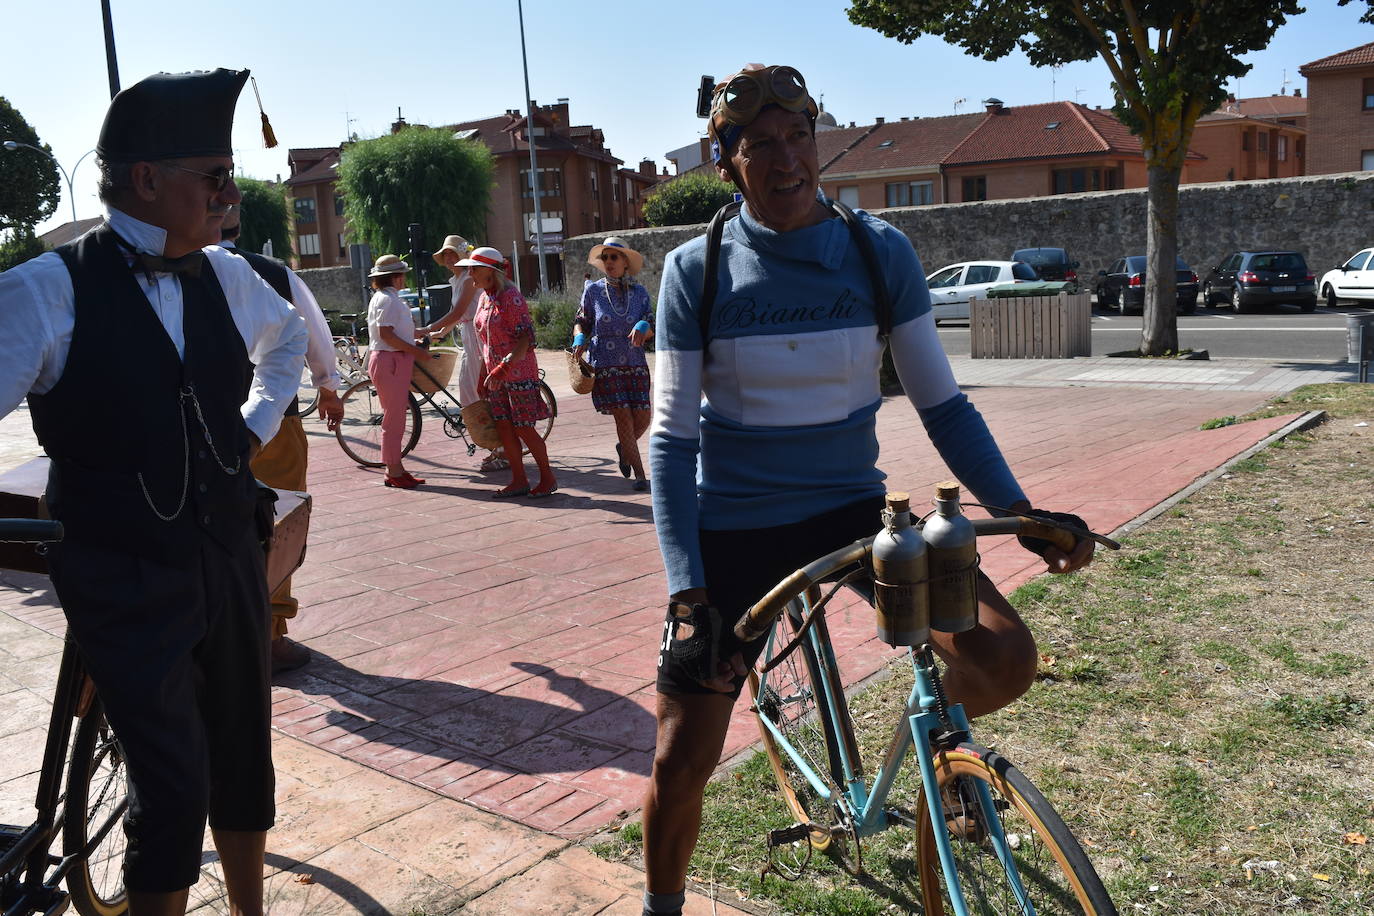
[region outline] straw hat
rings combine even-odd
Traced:
[[[446,251],[450,251],[456,254],[460,259],[466,256],[468,252],[472,247],[465,238],[458,235],[447,235],[441,248],[434,252],[432,256],[436,263],[440,263],[440,255]]]
[[[604,267],[600,260],[601,253],[608,248],[614,249],[627,259],[628,265],[628,272],[636,275],[643,267],[643,256],[638,252],[630,248],[624,241],[617,237],[607,237],[603,243],[593,247],[589,253],[588,264],[604,271]]]
[[[403,273],[409,270],[409,265],[399,257],[388,253],[377,258],[372,269],[367,277],[372,278]]]
[[[501,252],[491,247],[480,247],[474,249],[463,259],[457,262],[457,266],[474,267],[486,267],[503,270],[505,259]]]

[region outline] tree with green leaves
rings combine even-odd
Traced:
[[[997,3],[972,3],[961,0],[851,0],[849,19],[908,44],[925,35],[935,35],[991,62],[1020,50],[1035,67],[1102,58],[1116,83],[1114,113],[1140,138],[1148,170],[1147,271],[1141,354],[1162,355],[1179,349],[1175,308],[1178,192],[1181,172],[1197,119],[1224,102],[1226,81],[1246,74],[1252,66],[1241,61],[1242,55],[1264,48],[1288,17],[1304,11],[1297,0],[1003,0]],[[1369,7],[1362,20],[1374,22],[1374,0],[1353,0]]]
[[[34,150],[21,147],[13,150],[0,148],[0,230],[31,229],[54,213],[60,198],[61,188],[59,171],[54,161]],[[51,149],[41,142],[36,132],[25,119],[4,97],[0,95],[0,143],[7,141],[31,145],[51,154]]]
[[[269,240],[272,245],[272,256],[286,260],[291,252],[290,218],[283,185],[247,177],[236,178],[236,183],[242,195],[240,233],[237,246],[250,252],[261,253]]]
[[[31,227],[22,227],[0,233],[0,272],[8,270],[24,262],[45,252],[48,248],[35,234]]]
[[[477,141],[454,139],[450,131],[409,126],[398,133],[355,143],[344,150],[339,169],[339,184],[345,199],[345,213],[353,238],[369,245],[375,254],[394,253],[404,256],[410,249],[408,225],[415,222],[423,225],[425,252],[437,249],[447,234],[460,234],[475,241],[484,237],[488,205],[493,184],[494,160],[489,148]]]
[[[647,197],[644,204],[644,218],[651,227],[689,225],[708,222],[719,208],[733,200],[735,186],[711,174],[692,172],[668,181]]]

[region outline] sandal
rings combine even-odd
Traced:
[[[558,487],[556,483],[545,489],[537,488],[528,491],[527,495],[531,499],[536,499],[548,497],[552,495],[558,491]]]
[[[384,476],[384,486],[389,488],[414,489],[424,482],[407,474],[396,477]]]
[[[508,460],[501,456],[493,453],[484,458],[479,467],[480,472],[491,472],[501,470],[509,469],[510,465]]]
[[[495,491],[491,494],[491,498],[496,499],[506,499],[524,496],[530,493],[530,487],[527,485],[521,487],[513,488],[509,486]]]

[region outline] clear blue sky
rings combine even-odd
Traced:
[[[980,100],[994,95],[1012,106],[1061,99],[1109,107],[1112,101],[1107,67],[1097,62],[1037,70],[1018,57],[990,64],[930,37],[907,46],[848,23],[845,0],[707,0],[673,4],[632,0],[600,5],[552,0],[524,0],[531,94],[541,103],[569,97],[573,122],[601,127],[612,152],[632,167],[645,157],[665,166],[664,154],[701,136],[703,122],[694,117],[695,91],[702,73],[720,77],[749,61],[793,64],[841,122],[954,113],[956,99],[967,99],[960,111],[977,111]],[[250,87],[240,99],[235,129],[238,161],[247,175],[269,179],[288,174],[286,147],[337,145],[349,126],[363,138],[385,133],[399,106],[410,122],[436,124],[492,116],[524,105],[518,22],[514,0],[448,3],[428,0],[383,4],[370,0],[240,0],[234,4],[173,3],[168,0],[112,0],[121,80],[127,86],[152,72],[218,68],[252,68],[281,146],[263,150]],[[4,20],[9,40],[0,59],[0,91],[20,110],[68,170],[94,145],[109,96],[98,0],[7,0]],[[1358,23],[1361,3],[1338,9],[1332,0],[1309,0],[1310,11],[1281,27],[1268,49],[1251,56],[1252,72],[1228,87],[1241,97],[1275,94],[1284,86],[1306,88],[1296,69],[1306,62],[1374,40],[1374,27]],[[78,217],[99,215],[91,156],[74,175]],[[71,218],[65,197],[44,231]]]

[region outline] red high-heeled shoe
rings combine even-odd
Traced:
[[[424,481],[416,478],[407,473],[397,477],[393,477],[388,475],[384,477],[384,486],[406,489],[413,489],[424,483]]]

